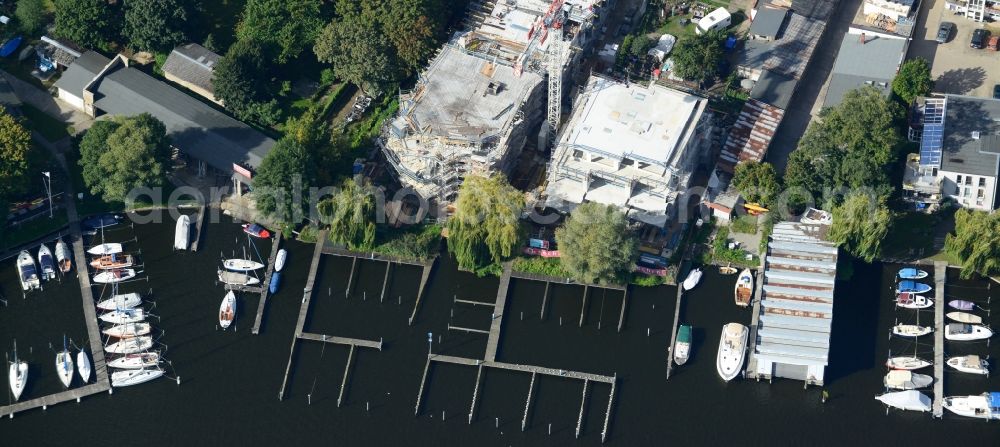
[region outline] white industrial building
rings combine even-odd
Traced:
[[[753,350],[748,374],[759,379],[786,378],[804,381],[808,384],[822,385],[829,356],[838,252],[837,245],[824,240],[829,224],[828,220],[824,223],[783,222],[774,226],[766,254],[760,302],[755,307],[758,313]]]
[[[443,205],[454,201],[463,179],[468,174],[490,175],[496,173],[509,173],[529,138],[538,138],[532,131],[544,118],[550,122],[548,128],[558,128],[563,78],[593,39],[593,28],[601,19],[600,9],[610,7],[614,2],[594,0],[502,0],[476,3],[466,22],[467,30],[457,34],[429,64],[412,90],[400,92],[400,112],[384,128],[378,143],[401,183],[412,188],[423,197]]]
[[[593,75],[575,102],[571,117],[562,132],[549,166],[546,190],[546,205],[563,212],[569,212],[583,202],[597,202],[616,206],[635,220],[661,227],[672,217],[676,198],[684,193],[690,182],[692,173],[710,147],[711,113],[707,111],[707,99],[658,85],[626,84]]]

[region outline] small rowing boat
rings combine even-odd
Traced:
[[[719,267],[719,272],[724,275],[730,275],[738,273],[738,269],[734,267],[728,266],[722,266],[724,267]]]

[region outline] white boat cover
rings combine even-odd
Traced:
[[[908,391],[890,392],[876,397],[876,399],[891,407],[904,410],[925,412],[931,410],[931,399],[927,396],[920,392],[915,390],[906,390]]]

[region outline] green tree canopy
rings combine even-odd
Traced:
[[[888,233],[892,223],[892,214],[886,205],[883,198],[875,193],[868,193],[857,191],[849,194],[844,200],[842,204],[833,209],[833,221],[828,236],[829,240],[833,241],[850,254],[871,263],[881,253],[882,243]]]
[[[346,179],[335,195],[318,203],[317,210],[323,223],[330,226],[329,239],[336,243],[343,244],[352,250],[369,250],[374,248],[375,237],[376,207],[375,195],[376,190],[364,177],[358,176],[357,180],[353,179]]]
[[[818,120],[811,123],[796,149],[789,158],[785,178],[786,186],[803,188],[820,197],[827,188],[873,188],[880,192],[891,191],[888,172],[897,157],[904,140],[897,125],[902,116],[902,109],[894,102],[889,100],[878,90],[873,87],[865,87],[847,93],[839,106],[823,109]]]
[[[897,74],[892,83],[892,92],[906,105],[912,104],[915,98],[919,96],[925,96],[930,93],[933,86],[933,81],[931,77],[931,71],[929,62],[925,59],[921,58],[917,58],[908,60],[902,64]]]
[[[102,196],[105,202],[123,202],[131,190],[140,187],[155,187],[164,185],[166,177],[166,167],[169,161],[169,142],[164,124],[150,115],[145,114],[129,117],[115,117],[112,124],[95,123],[94,127],[85,134],[79,145],[84,182],[93,194]]]
[[[120,11],[117,4],[112,4],[106,0],[53,0],[55,8],[55,34],[59,37],[65,38],[85,47],[107,48],[110,42],[115,40],[119,37],[121,22],[118,15]]]
[[[251,40],[270,44],[277,48],[277,61],[282,64],[294,59],[305,49],[312,45],[323,24],[322,0],[248,0],[244,8],[242,19],[236,30],[237,40]]]
[[[448,237],[448,249],[455,257],[460,267],[468,269],[476,269],[491,263],[498,263],[504,258],[510,257],[521,241],[521,228],[519,218],[525,203],[523,194],[508,184],[502,176],[495,176],[488,178],[473,175],[465,178],[455,203],[455,213],[447,221]]]
[[[780,184],[774,168],[770,163],[750,161],[739,163],[736,168],[732,182],[734,186],[748,202],[755,202],[766,208],[772,206],[780,191]]]
[[[254,197],[259,211],[284,223],[295,224],[301,221],[306,215],[309,196],[309,188],[315,186],[316,168],[312,153],[294,139],[286,138],[279,139],[264,159],[253,179]]]
[[[726,35],[717,29],[703,34],[680,39],[673,50],[671,58],[674,63],[673,70],[676,75],[686,80],[701,82],[714,78],[718,72],[719,66],[725,56],[721,45]]]
[[[963,278],[971,277],[974,272],[984,275],[995,275],[1000,273],[1000,214],[964,209],[959,209],[955,215],[955,232],[946,236],[945,245],[946,252],[959,259],[962,267],[961,274]]]
[[[379,92],[393,77],[394,72],[389,54],[392,50],[391,43],[375,22],[360,14],[349,13],[328,24],[316,39],[314,51],[318,59],[322,62],[330,63],[336,77],[354,84],[369,92]]]
[[[281,117],[276,98],[281,83],[276,81],[271,53],[264,43],[252,40],[238,40],[221,59],[213,72],[213,85],[216,98],[222,101],[226,108],[242,120],[268,126],[277,123]]]
[[[32,143],[30,133],[19,120],[0,108],[0,206],[6,207],[7,203],[11,200],[13,195],[24,192],[28,170],[30,165]]]
[[[615,207],[594,202],[588,202],[577,207],[566,221],[564,225],[556,230],[556,240],[559,246],[561,267],[577,281],[585,283],[607,283],[620,282],[629,271],[637,250],[637,240],[628,227],[628,221],[625,215]]]
[[[45,9],[44,0],[18,0],[16,6],[15,13],[15,17],[21,30],[26,33],[33,35],[43,27],[47,21],[47,13]]]
[[[139,51],[168,52],[186,39],[184,30],[188,16],[187,3],[183,0],[126,0],[123,5],[124,17],[123,36],[129,47]]]

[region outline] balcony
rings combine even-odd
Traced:
[[[933,173],[933,168],[920,166],[919,154],[908,154],[903,181],[904,198],[911,201],[929,203],[936,203],[940,202],[942,198],[941,191],[941,181]]]

